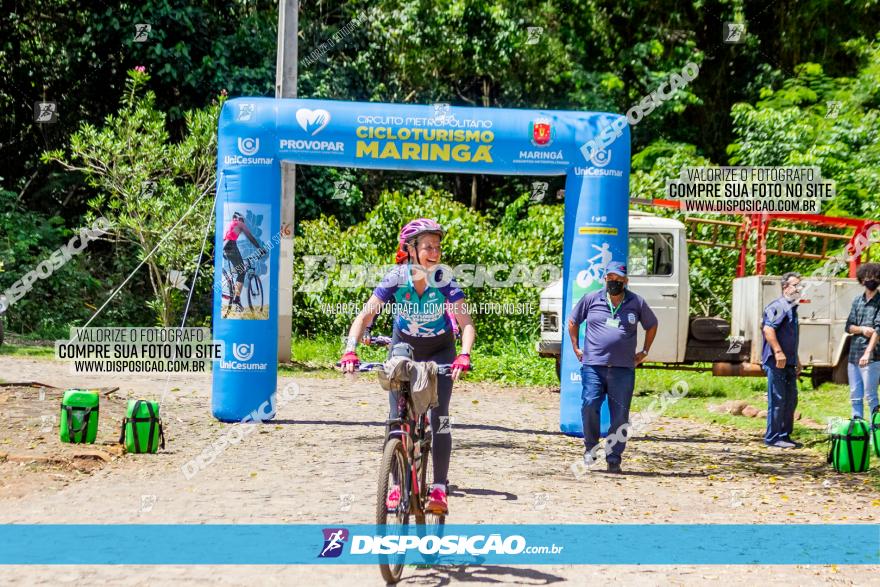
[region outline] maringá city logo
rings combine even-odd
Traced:
[[[531,137],[531,142],[536,146],[545,147],[551,144],[555,136],[555,131],[549,118],[537,118],[530,123]]]

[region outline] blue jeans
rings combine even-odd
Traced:
[[[850,362],[847,366],[853,417],[864,418],[864,411],[863,398],[867,397],[870,415],[878,405],[878,382],[880,382],[880,361],[873,361],[863,368]]]
[[[588,452],[598,445],[600,436],[600,410],[604,400],[608,398],[611,419],[609,432],[606,441],[606,462],[620,464],[626,443],[627,431],[622,427],[629,422],[629,412],[634,389],[635,375],[635,368],[582,365],[581,373],[582,385],[582,417],[585,447]]]
[[[798,400],[796,366],[787,366],[781,369],[765,364],[763,368],[768,377],[768,394],[767,427],[764,440],[766,444],[771,445],[779,440],[790,441],[793,428],[794,415]]]

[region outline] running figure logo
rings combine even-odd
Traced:
[[[348,540],[349,532],[346,528],[326,528],[322,530],[324,537],[324,542],[322,550],[319,554],[317,558],[334,558],[338,557],[342,554],[344,543]]]
[[[451,423],[450,416],[439,416],[439,425],[436,434],[451,434]]]

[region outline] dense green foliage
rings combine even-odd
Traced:
[[[513,2],[505,0],[339,0],[301,5],[298,94],[303,97],[503,107],[533,107],[624,112],[690,60],[700,64],[700,76],[633,128],[633,197],[662,197],[665,179],[677,176],[682,165],[817,165],[838,184],[831,213],[872,216],[880,202],[880,54],[877,43],[880,17],[877,0],[686,0],[562,0]],[[13,331],[49,333],[84,320],[132,270],[213,179],[213,128],[217,95],[274,95],[277,2],[266,0],[148,0],[111,5],[73,0],[13,1],[0,24],[0,234],[0,287],[8,287],[96,215],[105,214],[118,224],[111,240],[99,241],[16,304],[6,316]],[[559,266],[561,246],[560,199],[548,198],[538,206],[522,196],[534,178],[419,174],[298,166],[297,171],[297,271],[305,255],[333,252],[345,263],[375,263],[390,259],[394,235],[406,218],[419,214],[436,215],[457,227],[444,254],[448,263],[548,262]],[[183,270],[190,278],[197,262],[201,223],[211,211],[206,197],[186,225],[127,286],[98,323],[177,323],[183,295],[167,282],[168,269]],[[736,252],[702,247],[691,254],[694,310],[724,314]],[[296,294],[296,327],[300,332],[339,331],[345,320],[320,315],[318,303],[364,299],[366,288]],[[535,316],[478,317],[482,341],[535,333]],[[472,301],[537,301],[538,288],[469,291]],[[198,282],[191,324],[209,318],[210,278]],[[55,124],[34,124],[33,103],[56,101],[59,115]],[[722,43],[722,24],[745,21],[748,33],[743,44]],[[811,263],[770,258],[768,272],[792,266],[809,271]],[[156,198],[133,197],[144,178],[158,182]],[[127,74],[142,65],[149,74],[133,92]],[[356,18],[363,22],[335,44],[327,40]],[[335,180],[352,183],[346,198],[333,198]],[[149,34],[136,40],[135,24],[150,24]],[[547,194],[556,194],[562,180],[552,180]],[[315,50],[323,51],[315,61],[305,59]]]
[[[506,211],[499,223],[482,214],[476,213],[441,192],[429,191],[423,194],[386,193],[361,223],[345,229],[331,216],[303,222],[303,235],[296,238],[294,329],[299,332],[315,334],[330,333],[344,335],[354,316],[352,312],[330,312],[327,307],[344,307],[349,304],[363,304],[384,273],[391,266],[397,245],[394,236],[409,219],[431,215],[449,231],[443,242],[443,263],[453,268],[467,264],[489,268],[493,265],[525,265],[521,274],[523,281],[509,287],[468,287],[467,282],[462,283],[468,302],[483,308],[504,308],[504,304],[531,304],[530,310],[524,307],[518,312],[474,313],[474,321],[482,344],[492,345],[516,338],[529,339],[538,331],[537,314],[540,291],[558,276],[562,247],[562,205],[530,205],[528,194],[520,197]],[[377,319],[376,331],[390,333],[387,313]],[[513,270],[503,270],[493,274],[498,282],[518,281],[510,275]],[[541,264],[547,268],[543,275],[535,275]],[[358,268],[346,270],[342,264],[349,264]],[[475,267],[468,271],[476,279],[477,271]]]
[[[830,77],[818,63],[807,63],[797,66],[795,76],[784,79],[778,88],[764,87],[756,104],[736,103],[731,110],[734,138],[727,148],[728,159],[714,161],[700,154],[695,145],[657,141],[633,156],[631,190],[634,198],[664,198],[665,180],[677,178],[682,167],[730,164],[756,166],[814,166],[820,168],[823,177],[836,181],[836,197],[821,212],[832,215],[877,218],[880,201],[880,46],[859,41],[845,44],[848,50],[859,57],[859,66],[852,77]],[[707,314],[729,317],[732,267],[736,266],[738,251],[708,247],[694,247],[689,251],[693,310]],[[789,269],[808,273],[818,265],[815,261],[769,256],[766,273],[781,273]],[[821,240],[813,239],[807,242],[814,252],[821,250]],[[691,237],[709,238],[708,226]]]

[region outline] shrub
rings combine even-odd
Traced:
[[[507,208],[499,222],[452,200],[451,195],[430,189],[426,193],[405,194],[398,191],[382,193],[378,204],[362,222],[343,230],[335,218],[323,216],[317,220],[301,222],[302,235],[296,238],[293,329],[298,334],[345,334],[355,314],[334,313],[326,309],[336,304],[364,304],[384,271],[372,271],[372,278],[355,287],[348,287],[354,280],[342,271],[342,265],[392,265],[400,228],[412,218],[433,217],[447,229],[447,235],[443,242],[443,263],[453,267],[463,264],[490,266],[524,264],[529,268],[529,276],[540,265],[552,265],[557,276],[561,270],[563,211],[562,205],[534,205],[525,194]],[[519,283],[511,287],[477,287],[461,284],[468,301],[477,307],[481,304],[520,304],[522,311],[509,313],[473,313],[480,346],[490,346],[506,339],[531,340],[539,330],[538,309],[540,291],[553,279],[553,272],[547,270],[536,285]],[[384,314],[377,320],[376,331],[390,332],[388,316]],[[503,282],[511,275],[509,269],[496,272],[496,279]]]

